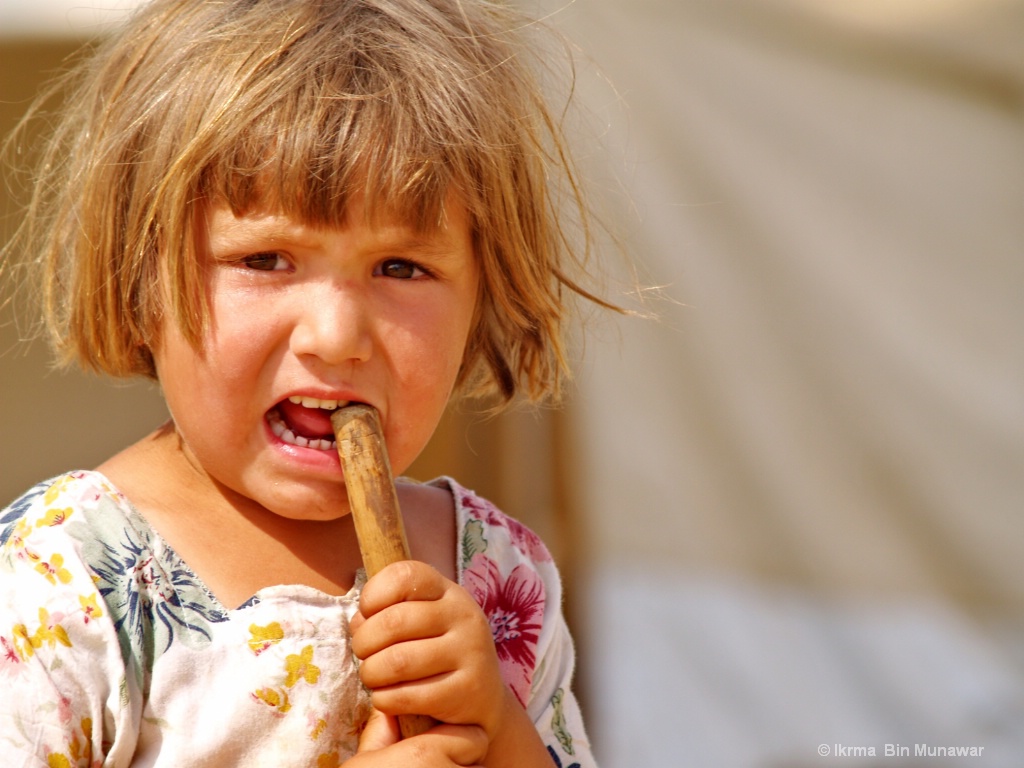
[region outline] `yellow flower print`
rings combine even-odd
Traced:
[[[81,740],[77,732],[73,733],[72,738],[69,744],[69,752],[74,765],[76,765],[83,760],[91,765],[92,761],[92,743],[90,739],[92,731],[92,722],[91,718],[83,718],[80,723],[83,738]]]
[[[41,559],[39,555],[28,548],[27,541],[32,532],[32,527],[26,520],[22,519],[16,523],[12,532],[7,540],[4,544],[4,550],[12,552],[14,556],[20,560],[27,560],[31,562],[37,562]]]
[[[317,768],[340,768],[341,764],[338,753],[337,751],[320,755],[317,759]]]
[[[85,623],[88,623],[90,620],[102,617],[104,615],[102,610],[97,603],[96,595],[90,595],[86,596],[79,596],[79,600],[84,616]]]
[[[46,527],[53,527],[64,523],[72,513],[72,508],[65,508],[61,509],[51,508],[46,511],[44,516],[38,520],[35,524],[37,528]]]
[[[323,733],[327,727],[326,719],[318,718],[310,734],[311,740],[316,741]]]
[[[250,625],[249,630],[251,636],[248,644],[253,653],[258,655],[275,643],[283,639],[284,635],[281,625],[277,622],[274,622],[264,627],[259,626],[254,624]]]
[[[68,758],[65,755],[56,753],[52,753],[48,756],[47,763],[48,768],[72,768],[72,764]]]
[[[305,680],[308,684],[313,685],[318,681],[321,669],[312,663],[314,650],[312,645],[308,645],[302,650],[300,655],[289,655],[286,659],[286,669],[288,673],[285,684],[289,688],[293,686],[300,680]]]
[[[13,648],[21,660],[24,661],[33,656],[35,652],[45,644],[51,648],[55,648],[58,643],[66,647],[72,647],[71,641],[66,631],[60,623],[52,621],[49,612],[44,608],[39,608],[40,625],[34,633],[30,634],[26,625],[18,624],[13,626]]]
[[[71,480],[72,478],[64,476],[48,487],[44,496],[44,503],[48,505],[52,504],[59,497],[61,493]]]
[[[4,547],[14,550],[22,550],[25,546],[26,540],[32,530],[30,525],[26,520],[22,519],[15,524],[14,528]]]
[[[51,617],[45,608],[39,608],[40,626],[30,639],[32,647],[39,650],[45,642],[51,648],[55,647],[58,642],[65,647],[73,647],[65,629],[58,622],[51,622]]]
[[[29,658],[34,654],[32,639],[28,633],[27,625],[22,624],[18,624],[13,627],[13,643],[14,649],[22,662]]]
[[[269,688],[263,688],[252,693],[253,698],[268,705],[283,714],[288,712],[291,708],[289,698],[286,691]]]
[[[63,567],[64,559],[59,553],[55,553],[49,562],[42,562],[36,565],[36,570],[43,574],[51,584],[56,585],[57,581],[67,585],[72,579],[72,573]]]

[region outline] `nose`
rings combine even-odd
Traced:
[[[369,359],[372,350],[371,315],[368,298],[354,285],[340,285],[333,281],[324,281],[314,284],[308,284],[296,296],[296,322],[291,334],[291,351],[299,358],[315,358],[329,365],[337,365],[352,362],[363,362]]]

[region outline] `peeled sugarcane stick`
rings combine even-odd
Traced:
[[[330,415],[344,475],[350,506],[360,550],[367,576],[371,577],[391,563],[411,558],[378,413],[371,405],[354,404],[337,410]],[[432,718],[419,715],[400,715],[398,719],[402,739],[421,734],[436,724]]]

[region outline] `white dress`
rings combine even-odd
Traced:
[[[0,754],[4,767],[80,768],[273,766],[335,768],[354,753],[370,700],[358,677],[348,624],[357,607],[362,576],[346,596],[336,597],[302,585],[264,588],[239,608],[225,608],[105,476],[80,470],[40,483],[0,514]],[[455,500],[459,548],[458,581],[475,597],[490,621],[505,681],[527,709],[557,766],[587,768],[594,765],[576,702],[569,688],[574,660],[573,646],[562,615],[560,580],[550,554],[533,532],[446,477],[434,483],[450,490]]]

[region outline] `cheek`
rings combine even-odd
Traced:
[[[207,376],[231,386],[239,382],[251,388],[262,366],[272,359],[279,359],[283,352],[282,339],[286,334],[283,321],[277,321],[279,304],[253,293],[235,290],[219,289],[215,280],[211,293],[209,323],[203,343],[202,365]]]
[[[165,397],[173,397],[179,391],[187,391],[189,387],[184,383],[195,377],[200,355],[188,344],[177,327],[165,327],[161,329],[158,344],[154,345],[152,352],[158,379]]]
[[[217,322],[222,313],[211,311],[210,325],[201,348],[194,349],[176,328],[169,328],[162,335],[161,343],[154,355],[159,381],[169,408],[179,424],[196,420],[212,424],[235,420],[240,407],[252,397],[259,377],[256,363],[260,341],[250,326],[239,328],[238,324]]]
[[[407,402],[418,403],[420,407],[430,408],[438,403],[446,403],[459,368],[462,348],[453,344],[453,337],[449,334],[431,332],[414,334],[392,348],[394,366],[393,371],[399,378],[401,391],[406,393]]]
[[[444,322],[429,322],[425,317],[423,323],[408,327],[404,330],[394,329],[391,341],[392,371],[399,376],[399,386],[392,392],[391,411],[395,432],[387,437],[395,474],[401,474],[421,452],[435,430],[447,405],[461,366],[468,328],[466,323],[453,321],[452,315],[444,315]]]
[[[423,329],[410,355],[417,357],[417,365],[422,375],[429,373],[432,384],[441,390],[446,401],[455,380],[463,360],[469,332],[469,318],[440,312],[441,317],[428,319],[419,327]]]

